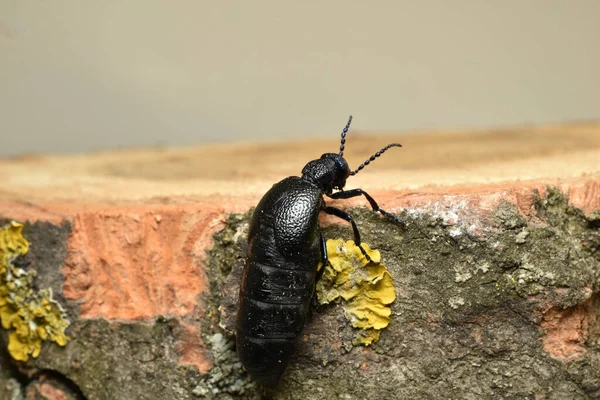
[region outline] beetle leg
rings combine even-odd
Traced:
[[[327,265],[329,264],[327,251],[326,242],[319,228],[320,241],[321,245],[321,268],[317,273],[315,282],[318,282],[321,278],[324,272]]]
[[[404,222],[394,215],[380,208],[376,201],[366,192],[361,189],[351,189],[353,190],[341,191],[337,192],[327,196],[333,199],[346,199],[359,196],[363,194],[370,204],[373,210],[383,215],[389,219],[400,224],[404,227],[406,227]]]
[[[346,221],[351,223],[354,235],[354,243],[358,246],[362,253],[369,262],[372,262],[371,258],[364,249],[361,244],[361,240],[359,231],[356,224],[351,215],[339,209],[334,207],[327,206],[322,209],[325,213],[336,216]]]

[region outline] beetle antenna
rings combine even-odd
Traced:
[[[402,145],[397,143],[392,143],[390,144],[389,144],[373,155],[362,164],[354,171],[349,174],[351,175],[355,175],[366,166],[370,164],[370,162],[375,160],[376,158],[380,156],[387,150],[392,147],[402,147]]]
[[[344,152],[346,139],[345,138],[350,126],[352,119],[352,115],[350,115],[347,123],[341,134],[341,142],[339,156],[342,157]]]

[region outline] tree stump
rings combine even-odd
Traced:
[[[368,346],[352,344],[357,330],[346,320],[343,303],[314,306],[298,350],[273,397],[279,399],[361,399],[384,398],[429,399],[589,399],[600,398],[600,125],[592,123],[473,132],[443,132],[414,135],[348,135],[346,158],[353,168],[389,142],[400,142],[405,147],[389,151],[348,182],[347,188],[361,187],[407,224],[404,229],[371,212],[364,198],[331,202],[354,215],[365,242],[377,250],[391,275],[396,293],[389,326],[381,331],[379,341]],[[179,149],[120,150],[68,156],[30,155],[0,160],[0,223],[11,246],[0,247],[5,265],[0,284],[0,308],[4,328],[0,330],[0,398],[139,399],[260,398],[262,391],[247,377],[234,352],[233,328],[247,226],[253,207],[272,184],[287,176],[299,175],[303,166],[323,153],[338,151],[339,137],[334,133],[325,140],[225,144]],[[329,239],[353,237],[349,225],[323,216],[324,235]],[[60,341],[61,322],[67,323],[65,344]],[[19,234],[27,243],[15,251]]]

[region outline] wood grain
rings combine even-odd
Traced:
[[[256,200],[275,182],[286,176],[298,175],[306,162],[326,152],[336,152],[339,146],[339,135],[333,132],[328,138],[285,142],[251,142],[180,148],[157,148],[120,150],[74,155],[28,155],[0,160],[0,197],[32,202],[51,201],[82,203],[109,203],[183,201],[198,199],[219,201]],[[351,131],[348,137],[346,157],[352,167],[356,167],[369,156],[389,142],[401,142],[404,148],[392,149],[348,182],[348,187],[360,187],[373,191],[410,191],[429,186],[465,186],[512,181],[543,180],[554,181],[600,174],[600,122],[464,132],[459,131],[408,133],[367,134]]]

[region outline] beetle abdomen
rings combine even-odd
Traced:
[[[273,388],[277,387],[291,356],[295,351],[296,344],[295,340],[287,339],[265,338],[241,337],[236,335],[236,346],[244,351],[238,351],[241,360],[243,364],[252,378],[257,381],[268,387]],[[244,333],[238,330],[237,335]]]
[[[255,261],[250,261],[252,264],[244,276],[241,291],[245,297],[258,300],[267,303],[283,305],[303,304],[310,300],[315,275],[314,271],[295,270],[276,267]]]
[[[314,289],[315,273],[301,270],[292,270],[265,265],[257,262],[247,264],[243,277],[238,310],[236,340],[238,355],[251,376],[269,387],[277,386],[278,382],[295,350],[297,338],[301,334]]]

